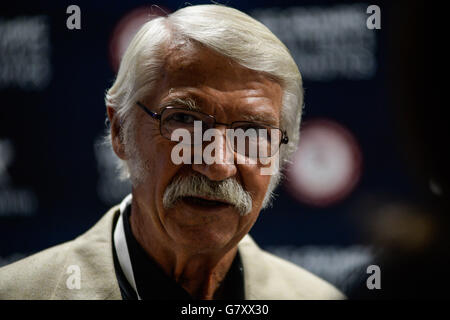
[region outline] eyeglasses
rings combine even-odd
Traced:
[[[166,106],[159,114],[151,111],[141,102],[137,101],[136,104],[152,118],[160,121],[160,134],[165,138],[172,141],[171,137],[173,132],[178,129],[185,129],[192,135],[194,134],[195,122],[200,121],[202,130],[202,137],[206,130],[214,128],[217,125],[222,125],[234,130],[226,132],[229,139],[228,134],[231,134],[231,141],[234,151],[244,156],[254,158],[258,157],[263,158],[271,157],[277,153],[281,145],[289,142],[287,134],[279,128],[265,124],[247,121],[235,121],[229,124],[225,123],[217,122],[214,116],[181,107]],[[195,139],[191,139],[191,144],[194,144]]]

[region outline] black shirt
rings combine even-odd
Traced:
[[[193,300],[193,297],[179,284],[165,273],[162,269],[145,251],[137,241],[132,233],[129,221],[131,213],[131,206],[129,205],[124,212],[123,219],[125,236],[129,252],[133,273],[139,295],[144,300],[167,300],[171,299],[180,300]],[[228,300],[245,300],[244,285],[243,268],[239,252],[238,251],[232,264],[219,289],[219,299]],[[125,300],[137,300],[137,294],[126,278],[119,264],[115,247],[113,246],[114,265],[122,297]]]

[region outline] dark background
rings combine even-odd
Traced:
[[[6,202],[9,194],[9,205],[0,206],[0,265],[74,238],[92,226],[119,198],[101,196],[101,181],[112,167],[103,167],[96,157],[96,145],[105,128],[104,92],[113,84],[115,73],[108,51],[113,30],[122,17],[135,8],[157,4],[172,12],[186,5],[184,1],[45,1],[35,2],[14,1],[0,3],[0,27],[21,17],[44,16],[48,30],[48,80],[36,87],[12,81],[0,84],[0,141],[8,141],[11,150],[6,172],[9,181],[0,183],[0,201]],[[379,1],[375,3],[357,2],[363,8],[376,3],[381,9],[381,30],[370,30],[361,25],[373,41],[372,52],[376,63],[374,71],[368,76],[331,75],[327,78],[318,79],[304,74],[305,100],[304,123],[321,117],[332,120],[346,128],[354,136],[362,156],[362,172],[353,190],[339,201],[325,206],[310,205],[300,201],[286,182],[276,190],[279,195],[272,208],[265,210],[251,232],[258,244],[315,271],[347,292],[349,282],[357,283],[351,274],[363,273],[380,249],[394,245],[409,247],[409,232],[416,234],[414,226],[425,234],[413,249],[422,252],[428,235],[433,232],[434,224],[426,217],[410,228],[408,212],[419,211],[428,200],[422,188],[429,189],[417,176],[421,171],[408,147],[410,122],[406,121],[408,108],[398,108],[411,89],[404,84],[406,76],[422,81],[420,63],[417,52],[421,50],[421,34],[410,25],[421,20],[420,7],[414,3]],[[317,8],[325,10],[356,3],[338,1],[228,1],[224,3],[257,17],[258,10],[289,10],[293,8]],[[68,30],[66,7],[76,3],[81,9],[81,30]],[[27,209],[19,209],[10,202],[19,194],[26,195]],[[406,219],[385,219],[389,212],[403,212]],[[2,57],[1,63],[11,63],[15,59]],[[25,58],[19,63],[33,63],[33,57]],[[295,57],[302,73],[302,59]],[[7,44],[3,43],[2,53],[8,52]],[[205,1],[190,1],[191,4],[209,3]],[[411,64],[416,72],[407,72]],[[403,41],[411,46],[404,50]],[[4,30],[0,40],[5,41]],[[424,231],[423,224],[431,227]]]

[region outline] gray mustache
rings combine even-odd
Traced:
[[[220,201],[229,203],[237,209],[241,216],[247,215],[252,209],[252,199],[250,193],[244,190],[244,189],[235,179],[231,178],[221,181],[213,181],[201,175],[195,175],[193,176],[179,177],[172,181],[166,189],[163,198],[163,205],[165,209],[169,209],[173,207],[178,200],[183,197],[208,197]]]

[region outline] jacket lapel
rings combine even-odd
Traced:
[[[62,270],[56,287],[52,295],[52,299],[75,299],[91,300],[122,299],[115,272],[113,259],[112,236],[114,226],[119,214],[119,207],[116,206],[106,213],[98,223],[84,234],[75,239],[70,243]],[[69,289],[67,282],[71,274],[66,272],[74,268],[70,266],[75,266],[81,278],[79,290],[78,288]]]

